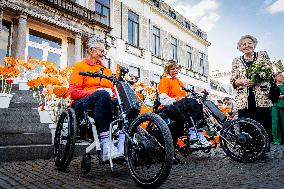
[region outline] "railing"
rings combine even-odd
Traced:
[[[38,0],[38,1],[50,6],[54,8],[62,11],[66,13],[70,14],[75,17],[83,20],[89,23],[93,24],[97,24],[105,28],[109,29],[110,28],[107,24],[106,26],[107,21],[107,17],[99,13],[86,8],[72,1],[68,0]]]

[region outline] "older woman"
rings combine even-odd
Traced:
[[[272,103],[269,98],[269,92],[270,84],[267,82],[255,83],[251,81],[251,78],[249,78],[247,72],[250,66],[258,61],[265,62],[269,65],[271,65],[268,55],[265,51],[255,52],[255,48],[258,42],[256,38],[250,35],[245,35],[239,40],[238,44],[238,48],[243,54],[243,55],[234,59],[232,65],[231,80],[234,90],[235,88],[237,93],[236,102],[236,108],[238,111],[238,117],[244,117],[251,118],[257,121],[264,126],[269,136],[269,139],[272,140],[271,123],[271,109]]]
[[[280,94],[279,98],[277,102],[273,103],[272,112],[272,125],[273,143],[276,144],[284,144],[284,72],[277,72],[275,75],[275,82],[278,86],[280,90]]]

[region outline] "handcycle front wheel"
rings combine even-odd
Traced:
[[[170,172],[174,155],[174,150],[172,138],[169,128],[161,117],[153,113],[147,113],[140,115],[131,123],[128,134],[132,141],[129,141],[126,137],[125,144],[125,154],[128,167],[130,171],[131,176],[138,186],[145,188],[154,188],[158,187],[165,182]]]
[[[226,154],[231,158],[236,161],[245,163],[248,162],[253,162],[257,160],[262,157],[265,153],[267,149],[269,141],[268,135],[264,127],[259,123],[252,119],[248,118],[241,118],[232,121],[221,133],[220,136],[220,144]]]
[[[63,110],[59,118],[56,129],[55,133],[54,142],[54,156],[55,166],[64,171],[65,170],[67,169],[71,161],[73,156],[76,138],[76,127],[77,125],[75,111],[71,108],[70,107],[64,110]]]

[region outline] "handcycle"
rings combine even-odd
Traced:
[[[219,142],[221,147],[228,156],[234,160],[240,162],[253,162],[257,160],[263,156],[267,150],[269,141],[267,132],[261,124],[252,119],[247,118],[243,118],[231,119],[224,115],[213,102],[207,99],[208,94],[206,91],[201,95],[197,93],[192,89],[187,89],[185,88],[183,89],[191,95],[185,98],[191,98],[195,100],[202,106],[202,111],[195,120],[193,117],[185,115],[186,119],[184,126],[184,131],[183,136],[181,136],[179,140],[183,142],[182,146],[177,145],[177,149],[179,153],[183,156],[188,156],[192,152],[197,151],[210,152],[211,146],[201,146],[197,148],[192,148],[192,143],[197,142],[201,139],[200,138],[197,133],[197,128],[206,128],[207,132],[210,137],[206,140],[214,140],[214,135],[219,135]],[[189,129],[193,126],[197,139],[194,141],[190,141],[190,133]]]
[[[117,110],[109,127],[110,139],[109,143],[113,144],[117,143],[117,136],[120,129],[125,133],[124,157],[131,176],[138,186],[146,188],[151,188],[160,186],[167,178],[171,170],[174,153],[171,134],[164,120],[158,115],[154,113],[146,113],[139,115],[141,106],[137,100],[134,92],[128,82],[123,79],[128,70],[118,66],[118,70],[115,76],[106,76],[98,72],[81,72],[78,74],[89,77],[98,77],[101,79],[107,79],[113,82],[117,96],[118,104]],[[101,147],[95,125],[94,121],[90,116],[91,110],[86,110],[81,117],[74,110],[71,105],[61,113],[57,125],[54,141],[54,158],[55,164],[59,169],[63,171],[67,169],[72,159],[74,153],[75,143],[79,141],[77,135],[77,131],[80,130],[80,139],[87,141],[89,145],[86,149],[81,164],[81,171],[86,174],[91,171],[92,152],[95,151],[99,161],[102,164],[106,162],[102,162]],[[112,145],[109,146],[109,162],[113,172],[115,160],[112,159],[111,152]]]

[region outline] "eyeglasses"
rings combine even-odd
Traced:
[[[174,67],[170,68],[170,70],[179,70],[179,68],[177,67]]]

